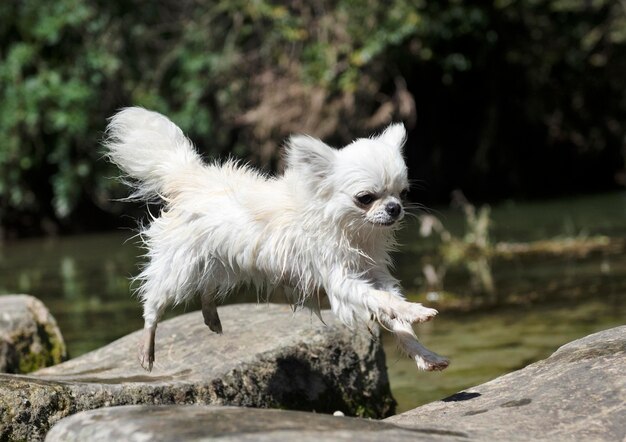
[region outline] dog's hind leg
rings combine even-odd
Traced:
[[[214,332],[220,334],[222,333],[222,327],[220,319],[217,311],[217,307],[212,295],[212,293],[204,293],[201,297],[202,312],[205,324]]]
[[[154,352],[155,344],[156,324],[152,325],[153,326],[144,327],[143,337],[140,343],[139,354],[139,360],[142,367],[149,372],[151,372],[155,358],[155,350]]]
[[[165,305],[158,302],[158,299],[144,299],[144,327],[143,336],[140,342],[139,349],[139,360],[142,367],[149,372],[152,370],[155,359],[155,338],[157,325],[159,320],[162,315]]]

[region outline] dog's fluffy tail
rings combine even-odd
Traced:
[[[127,183],[136,189],[131,198],[150,199],[156,196],[166,196],[168,192],[168,182],[202,167],[202,161],[189,139],[187,139],[179,127],[159,113],[136,107],[123,109],[111,118],[107,129],[104,144],[106,157],[115,164],[130,178]]]

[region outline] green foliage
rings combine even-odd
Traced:
[[[102,90],[107,76],[115,73],[119,61],[100,44],[96,37],[105,24],[96,18],[97,10],[79,0],[61,0],[57,2],[17,1],[4,2],[0,13],[2,22],[2,61],[0,68],[0,199],[4,210],[0,214],[0,222],[7,216],[6,209],[28,212],[45,211],[50,204],[58,218],[65,218],[72,212],[85,186],[89,185],[93,166],[98,156],[97,145],[93,141],[101,122],[93,120],[102,116]],[[41,198],[52,194],[51,203]]]
[[[277,142],[291,131],[302,131],[344,142],[393,119],[415,119],[415,105],[437,107],[446,95],[458,96],[459,102],[471,102],[480,124],[469,118],[465,128],[471,143],[452,142],[466,146],[469,168],[479,174],[512,162],[522,154],[522,148],[499,135],[508,115],[531,132],[538,128],[548,134],[538,143],[570,143],[576,152],[601,151],[623,139],[626,108],[624,77],[626,22],[620,1],[598,0],[592,2],[516,0],[481,2],[402,0],[392,2],[344,0],[316,0],[309,2],[168,0],[163,2],[63,0],[8,0],[0,3],[0,226],[15,226],[28,217],[63,223],[86,208],[114,209],[111,199],[124,193],[111,177],[117,173],[101,160],[98,146],[108,117],[121,106],[140,105],[166,113],[186,131],[206,155],[231,151],[270,165],[275,158]],[[450,150],[450,142],[434,140],[435,159]],[[502,104],[504,95],[514,104]],[[439,95],[427,101],[433,90]],[[445,121],[438,124],[446,132]]]

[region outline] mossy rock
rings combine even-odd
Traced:
[[[0,372],[23,374],[60,363],[67,359],[67,352],[65,342],[54,318],[42,302],[30,295],[1,295],[0,303]]]
[[[395,403],[391,395],[379,330],[352,330],[342,324],[328,311],[322,311],[325,324],[305,311],[293,312],[289,306],[268,304],[238,304],[219,308],[224,331],[221,335],[213,333],[204,324],[201,312],[192,312],[160,323],[157,332],[155,365],[151,373],[144,372],[135,356],[142,329],[104,347],[66,362],[25,375],[0,374],[0,440],[42,440],[50,427],[60,419],[83,410],[131,404],[160,405],[227,405],[260,408],[277,408],[331,414],[339,410],[347,416],[366,416],[381,418],[393,414]]]

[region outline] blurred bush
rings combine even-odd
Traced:
[[[0,3],[0,225],[11,231],[71,230],[107,225],[102,213],[118,213],[121,209],[112,199],[125,193],[111,177],[117,173],[100,158],[99,145],[107,118],[121,106],[140,105],[163,112],[179,124],[208,156],[229,152],[270,168],[277,167],[279,142],[291,132],[305,132],[341,144],[396,119],[419,125],[414,139],[423,146],[418,155],[409,152],[409,161],[442,192],[471,182],[503,183],[502,189],[519,193],[532,179],[536,160],[547,157],[567,161],[603,157],[602,172],[608,176],[620,170],[624,147],[626,103],[624,72],[626,27],[623,2],[597,0],[584,2],[567,0],[540,2],[532,0],[479,2],[399,0],[392,2],[344,0],[283,1],[169,0],[154,3],[136,0],[7,0]]]

